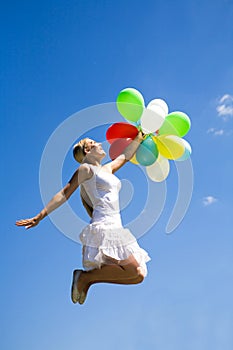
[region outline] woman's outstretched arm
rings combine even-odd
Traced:
[[[16,221],[16,225],[19,226],[25,226],[26,229],[28,229],[35,226],[50,213],[62,205],[72,194],[78,187],[80,183],[79,174],[79,168],[73,175],[72,177],[65,187],[56,194],[42,210],[40,213],[33,217],[32,218],[20,220]]]
[[[137,150],[140,144],[143,140],[143,135],[141,131],[139,131],[137,136],[136,137],[126,148],[122,154],[118,156],[118,157],[106,165],[108,168],[109,166],[113,174],[115,172],[119,169],[128,161],[133,157]]]

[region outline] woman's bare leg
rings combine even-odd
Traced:
[[[132,255],[131,257],[123,261],[117,262],[111,258],[107,258],[106,261],[109,264],[104,265],[99,269],[95,269],[88,271],[83,271],[80,276],[78,282],[78,290],[82,291],[86,294],[91,285],[98,283],[109,283],[129,285],[130,284],[137,284],[142,282],[144,278],[144,275],[138,263]]]

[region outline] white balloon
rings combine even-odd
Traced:
[[[167,103],[164,100],[160,99],[152,99],[154,100],[150,101],[147,107],[148,108],[150,108],[152,106],[157,106],[161,107],[164,111],[167,116],[169,110],[168,107]]]
[[[170,169],[170,165],[168,159],[164,158],[163,156],[159,155],[159,156],[155,162],[151,166],[147,166],[146,169],[148,176],[151,180],[156,182],[160,182],[164,181],[167,177],[169,173]]]
[[[166,114],[162,108],[160,106],[156,105],[151,105],[148,109],[148,107],[144,109],[141,119],[141,126],[144,133],[149,134],[147,133],[152,133],[156,131],[160,128],[164,121]]]

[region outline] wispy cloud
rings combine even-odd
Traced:
[[[226,121],[231,117],[233,117],[233,96],[229,94],[225,94],[218,100],[218,104],[216,108],[218,115],[218,116],[222,117],[223,120]]]
[[[233,103],[233,96],[229,95],[230,94],[226,94],[222,96],[219,101],[221,103],[228,102],[226,101],[231,100]]]
[[[221,136],[225,134],[225,131],[222,129],[209,128],[207,131],[207,133],[213,134],[215,136]]]
[[[207,131],[207,133],[212,135],[215,136],[228,136],[232,134],[232,129],[229,129],[229,125],[225,123],[230,120],[233,116],[233,95],[228,94],[224,94],[223,96],[217,99],[216,104],[216,110],[218,115],[224,123],[224,124],[223,128],[222,126],[216,128],[214,127],[210,127]]]
[[[206,196],[208,197],[204,197],[202,200],[202,202],[204,206],[208,206],[218,201],[218,199],[212,196]]]

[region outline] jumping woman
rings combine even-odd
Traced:
[[[42,211],[33,218],[16,221],[16,226],[24,226],[28,229],[38,225],[40,221],[65,202],[75,191],[79,186],[83,205],[91,218],[90,224],[83,229],[80,235],[80,239],[82,243],[83,264],[84,270],[78,269],[74,270],[71,291],[71,298],[74,303],[84,304],[90,286],[97,283],[137,284],[142,282],[147,273],[147,269],[146,264],[150,259],[146,251],[140,247],[132,233],[127,229],[122,226],[119,204],[119,192],[121,185],[121,181],[113,174],[119,169],[128,161],[132,158],[143,139],[142,133],[140,131],[136,137],[120,156],[113,160],[103,165],[101,163],[106,154],[100,143],[88,138],[79,141],[73,148],[73,153],[75,160],[81,164],[65,187],[55,195]]]

